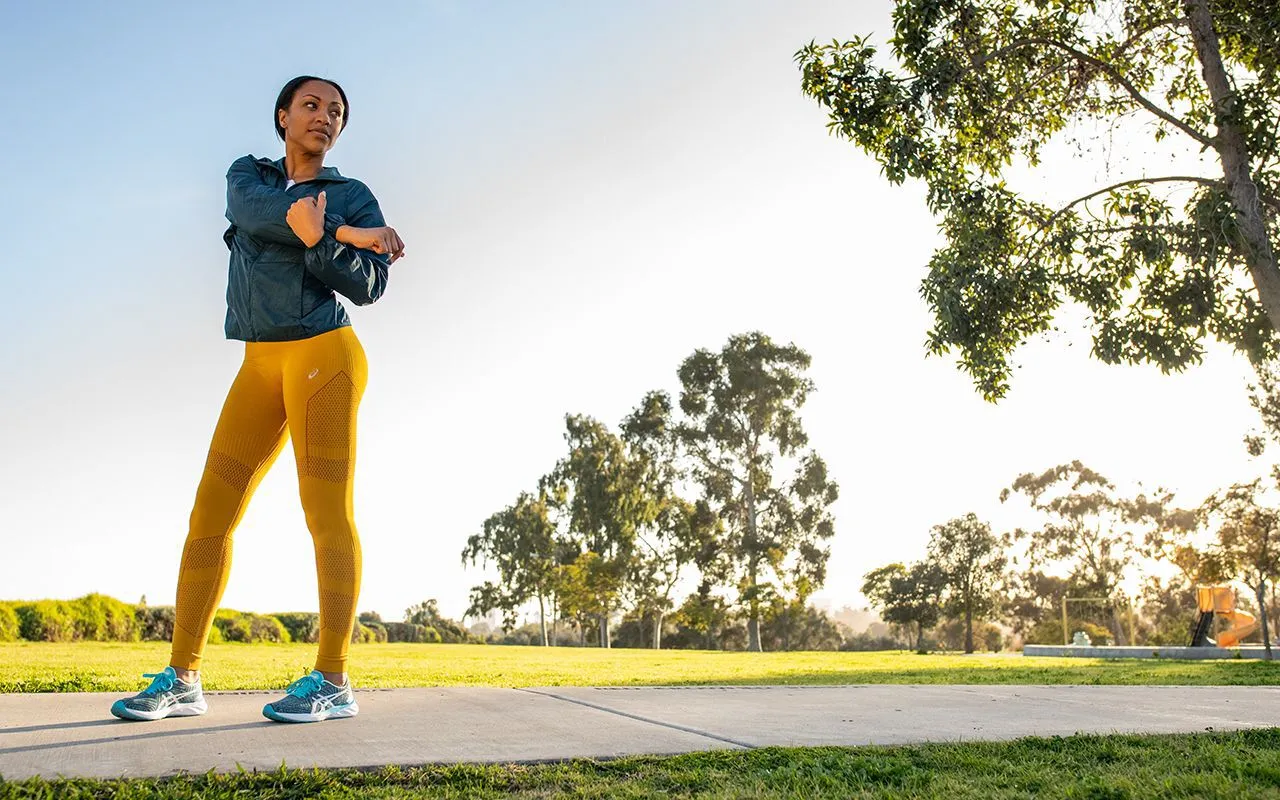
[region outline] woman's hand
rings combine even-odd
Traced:
[[[346,225],[338,228],[335,237],[338,241],[360,249],[365,249],[380,254],[390,254],[392,263],[404,255],[405,245],[395,230],[389,226],[370,228],[362,228]]]
[[[286,214],[286,220],[291,229],[307,247],[313,247],[324,237],[324,226],[325,210],[327,201],[324,190],[316,198],[307,197],[301,198],[292,204]]]

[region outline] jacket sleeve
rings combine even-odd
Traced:
[[[384,293],[388,278],[389,262],[388,256],[357,248],[338,242],[326,228],[326,233],[318,243],[304,252],[306,269],[325,284],[358,305],[368,305],[379,299]],[[362,228],[381,227],[386,224],[376,199],[367,188],[360,184],[364,198],[350,215],[349,225]]]
[[[262,241],[302,248],[306,247],[287,223],[286,215],[291,205],[299,199],[278,188],[266,185],[252,156],[245,156],[233,162],[227,173],[227,219],[235,226]],[[326,234],[332,235],[346,221],[338,215],[326,213],[324,226]]]

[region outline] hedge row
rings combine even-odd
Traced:
[[[175,622],[173,606],[135,606],[97,593],[69,601],[53,600],[0,602],[0,643],[21,640],[55,642],[85,641],[171,641]],[[293,642],[316,643],[319,637],[319,614],[304,612],[290,612],[265,615],[222,609],[216,613],[209,639],[210,643],[235,642]],[[362,615],[352,632],[352,642],[359,643],[401,642],[439,643],[442,637],[434,627],[398,622],[383,622],[375,615]]]

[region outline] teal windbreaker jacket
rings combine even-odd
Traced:
[[[339,243],[333,235],[342,224],[358,227],[380,227],[386,224],[376,199],[364,183],[341,175],[334,167],[324,167],[317,177],[285,189],[287,178],[283,158],[275,161],[248,155],[234,161],[227,173],[227,220],[231,223],[223,237],[230,251],[225,330],[227,338],[248,341],[287,341],[309,338],[350,324],[350,318],[334,292],[361,306],[373,303],[383,295],[388,279],[389,257]],[[306,247],[285,221],[288,208],[301,197],[314,197],[324,190],[327,196],[323,238],[314,247]]]

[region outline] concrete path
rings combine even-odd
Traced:
[[[0,774],[10,780],[38,776],[135,777],[243,769],[271,770],[281,766],[362,767],[450,762],[515,762],[749,748],[773,745],[849,745],[1007,739],[1030,735],[1068,735],[1079,732],[1192,732],[1280,726],[1280,687],[876,686],[826,687],[559,687],[528,689],[450,688],[357,691],[362,713],[357,718],[306,725],[275,724],[261,717],[261,706],[279,694],[264,692],[212,692],[206,716],[145,723],[122,722],[108,715],[108,707],[123,694],[0,694]]]

